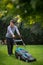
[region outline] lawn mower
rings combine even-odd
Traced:
[[[35,57],[34,59],[33,56],[24,49],[20,48],[19,49],[18,45],[15,51],[15,57],[20,60],[26,61],[27,62],[31,62],[36,61]],[[25,44],[23,40],[22,39],[20,40],[14,40],[14,42],[22,42],[25,47]],[[16,45],[17,45],[17,44],[16,43]]]

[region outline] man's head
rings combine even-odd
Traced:
[[[13,27],[14,27],[15,24],[15,20],[10,20],[10,26]]]

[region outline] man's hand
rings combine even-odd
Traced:
[[[23,35],[19,35],[20,39],[22,36]]]
[[[15,35],[12,35],[13,38],[15,38]]]

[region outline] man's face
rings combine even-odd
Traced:
[[[12,22],[10,22],[10,26],[13,27],[14,27],[14,23]]]

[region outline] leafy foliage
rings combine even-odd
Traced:
[[[42,33],[43,33],[43,0],[0,0],[0,30],[2,31],[0,32],[0,38],[4,38],[5,37],[6,30],[8,25],[9,25],[9,22],[11,19],[15,18],[17,15],[20,15],[19,19],[21,18],[21,22],[19,23],[19,27],[21,30],[20,30],[23,35],[24,39],[26,39],[27,41],[24,41],[28,43],[30,42],[27,42],[28,41],[28,38],[31,43],[32,38],[33,40],[35,40],[35,43],[37,40],[41,40],[40,43],[43,42],[42,38],[43,38],[43,34]],[[24,31],[25,31],[25,34],[24,34]],[[30,33],[30,31],[32,32]],[[18,17],[17,17],[18,20]],[[22,23],[22,26],[21,23]],[[37,37],[37,40],[36,40]],[[38,27],[38,26],[40,26]],[[34,38],[34,37],[36,37]],[[32,33],[32,34],[31,34]]]

